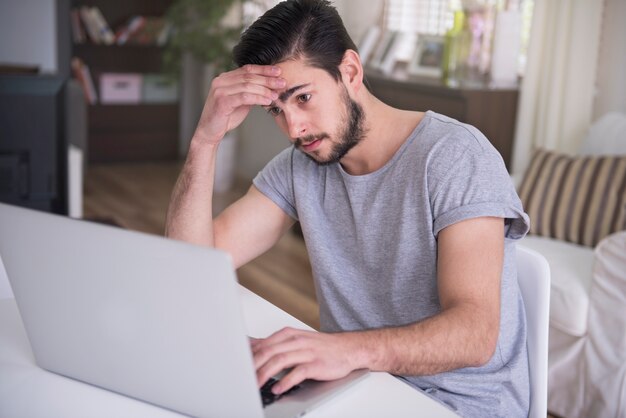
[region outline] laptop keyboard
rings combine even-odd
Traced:
[[[261,399],[262,397],[263,408],[271,404],[286,395],[291,393],[296,390],[300,388],[300,386],[296,385],[286,392],[282,393],[283,394],[276,395],[271,392],[271,388],[280,380],[275,378],[271,378],[260,388]]]

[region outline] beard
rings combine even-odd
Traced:
[[[337,163],[354,147],[362,140],[366,132],[364,125],[365,117],[363,107],[350,98],[347,91],[344,86],[342,98],[345,108],[345,113],[340,126],[337,137],[339,141],[333,143],[329,155],[322,159],[315,150],[312,155],[306,152],[302,151],[302,144],[310,143],[316,140],[331,138],[326,132],[318,135],[310,135],[296,139],[295,146],[303,152],[309,158],[321,166],[331,165]]]

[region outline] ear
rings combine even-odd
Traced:
[[[363,83],[363,67],[358,53],[354,50],[348,49],[344,54],[342,61],[339,67],[344,85],[353,93],[357,93],[361,90]]]

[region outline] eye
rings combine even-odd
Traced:
[[[311,98],[311,94],[300,94],[302,95],[298,95],[297,98],[298,103],[304,103],[308,102]]]
[[[267,112],[271,115],[274,116],[278,116],[283,111],[278,107],[275,106],[267,108]]]

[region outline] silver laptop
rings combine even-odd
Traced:
[[[0,204],[0,252],[38,365],[44,369],[185,414],[200,417],[284,417],[301,416],[361,378],[366,372],[359,371],[334,382],[304,382],[300,388],[263,408],[239,298],[237,281],[230,258],[226,253],[145,234]]]

